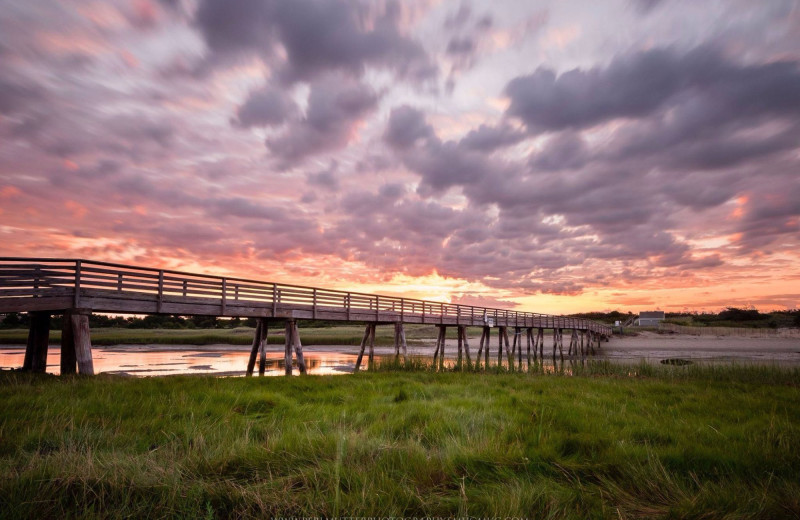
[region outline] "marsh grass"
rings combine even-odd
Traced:
[[[452,370],[436,373],[420,359],[407,363],[382,363],[375,372],[344,376],[277,378],[226,378],[182,377],[131,379],[114,377],[64,378],[0,372],[0,516],[7,518],[85,517],[90,518],[157,517],[180,518],[371,515],[393,516],[523,516],[531,518],[783,518],[800,516],[800,372],[772,367],[654,366],[593,363],[545,374],[492,369],[487,374]]]

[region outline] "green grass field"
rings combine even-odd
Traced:
[[[797,518],[800,511],[800,371],[760,367],[622,367],[597,362],[573,375],[444,373],[384,369],[350,376],[245,378],[180,377],[135,379],[107,377],[67,378],[0,372],[0,516],[6,518],[124,518],[225,518],[285,516],[511,516],[539,518]]]

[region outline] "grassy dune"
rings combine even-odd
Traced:
[[[142,379],[38,377],[0,372],[0,516],[7,518],[82,517],[95,518],[149,517],[192,518],[367,515],[518,516],[533,518],[595,518],[668,517],[784,518],[800,516],[800,372],[760,367],[622,367],[597,363],[573,376],[500,373],[433,373],[427,370],[399,371],[397,366],[351,376],[235,379],[180,377]]]

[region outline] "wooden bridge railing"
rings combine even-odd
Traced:
[[[65,259],[0,257],[0,312],[35,310],[55,310],[88,308],[103,312],[120,312],[190,314],[290,317],[286,312],[301,311],[304,318],[364,321],[399,321],[411,323],[482,325],[491,319],[497,325],[528,327],[561,328],[586,330],[609,336],[612,328],[590,320],[503,309],[428,301],[415,299],[268,282],[235,277],[224,277],[85,260]]]

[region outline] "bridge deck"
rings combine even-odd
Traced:
[[[85,311],[111,313],[201,315],[224,317],[253,317],[420,324],[561,328],[590,331],[605,336],[611,336],[611,327],[590,320],[511,310],[435,302],[408,298],[340,291],[229,277],[223,277],[75,259],[0,258],[0,312],[43,311],[55,313],[78,309]]]

